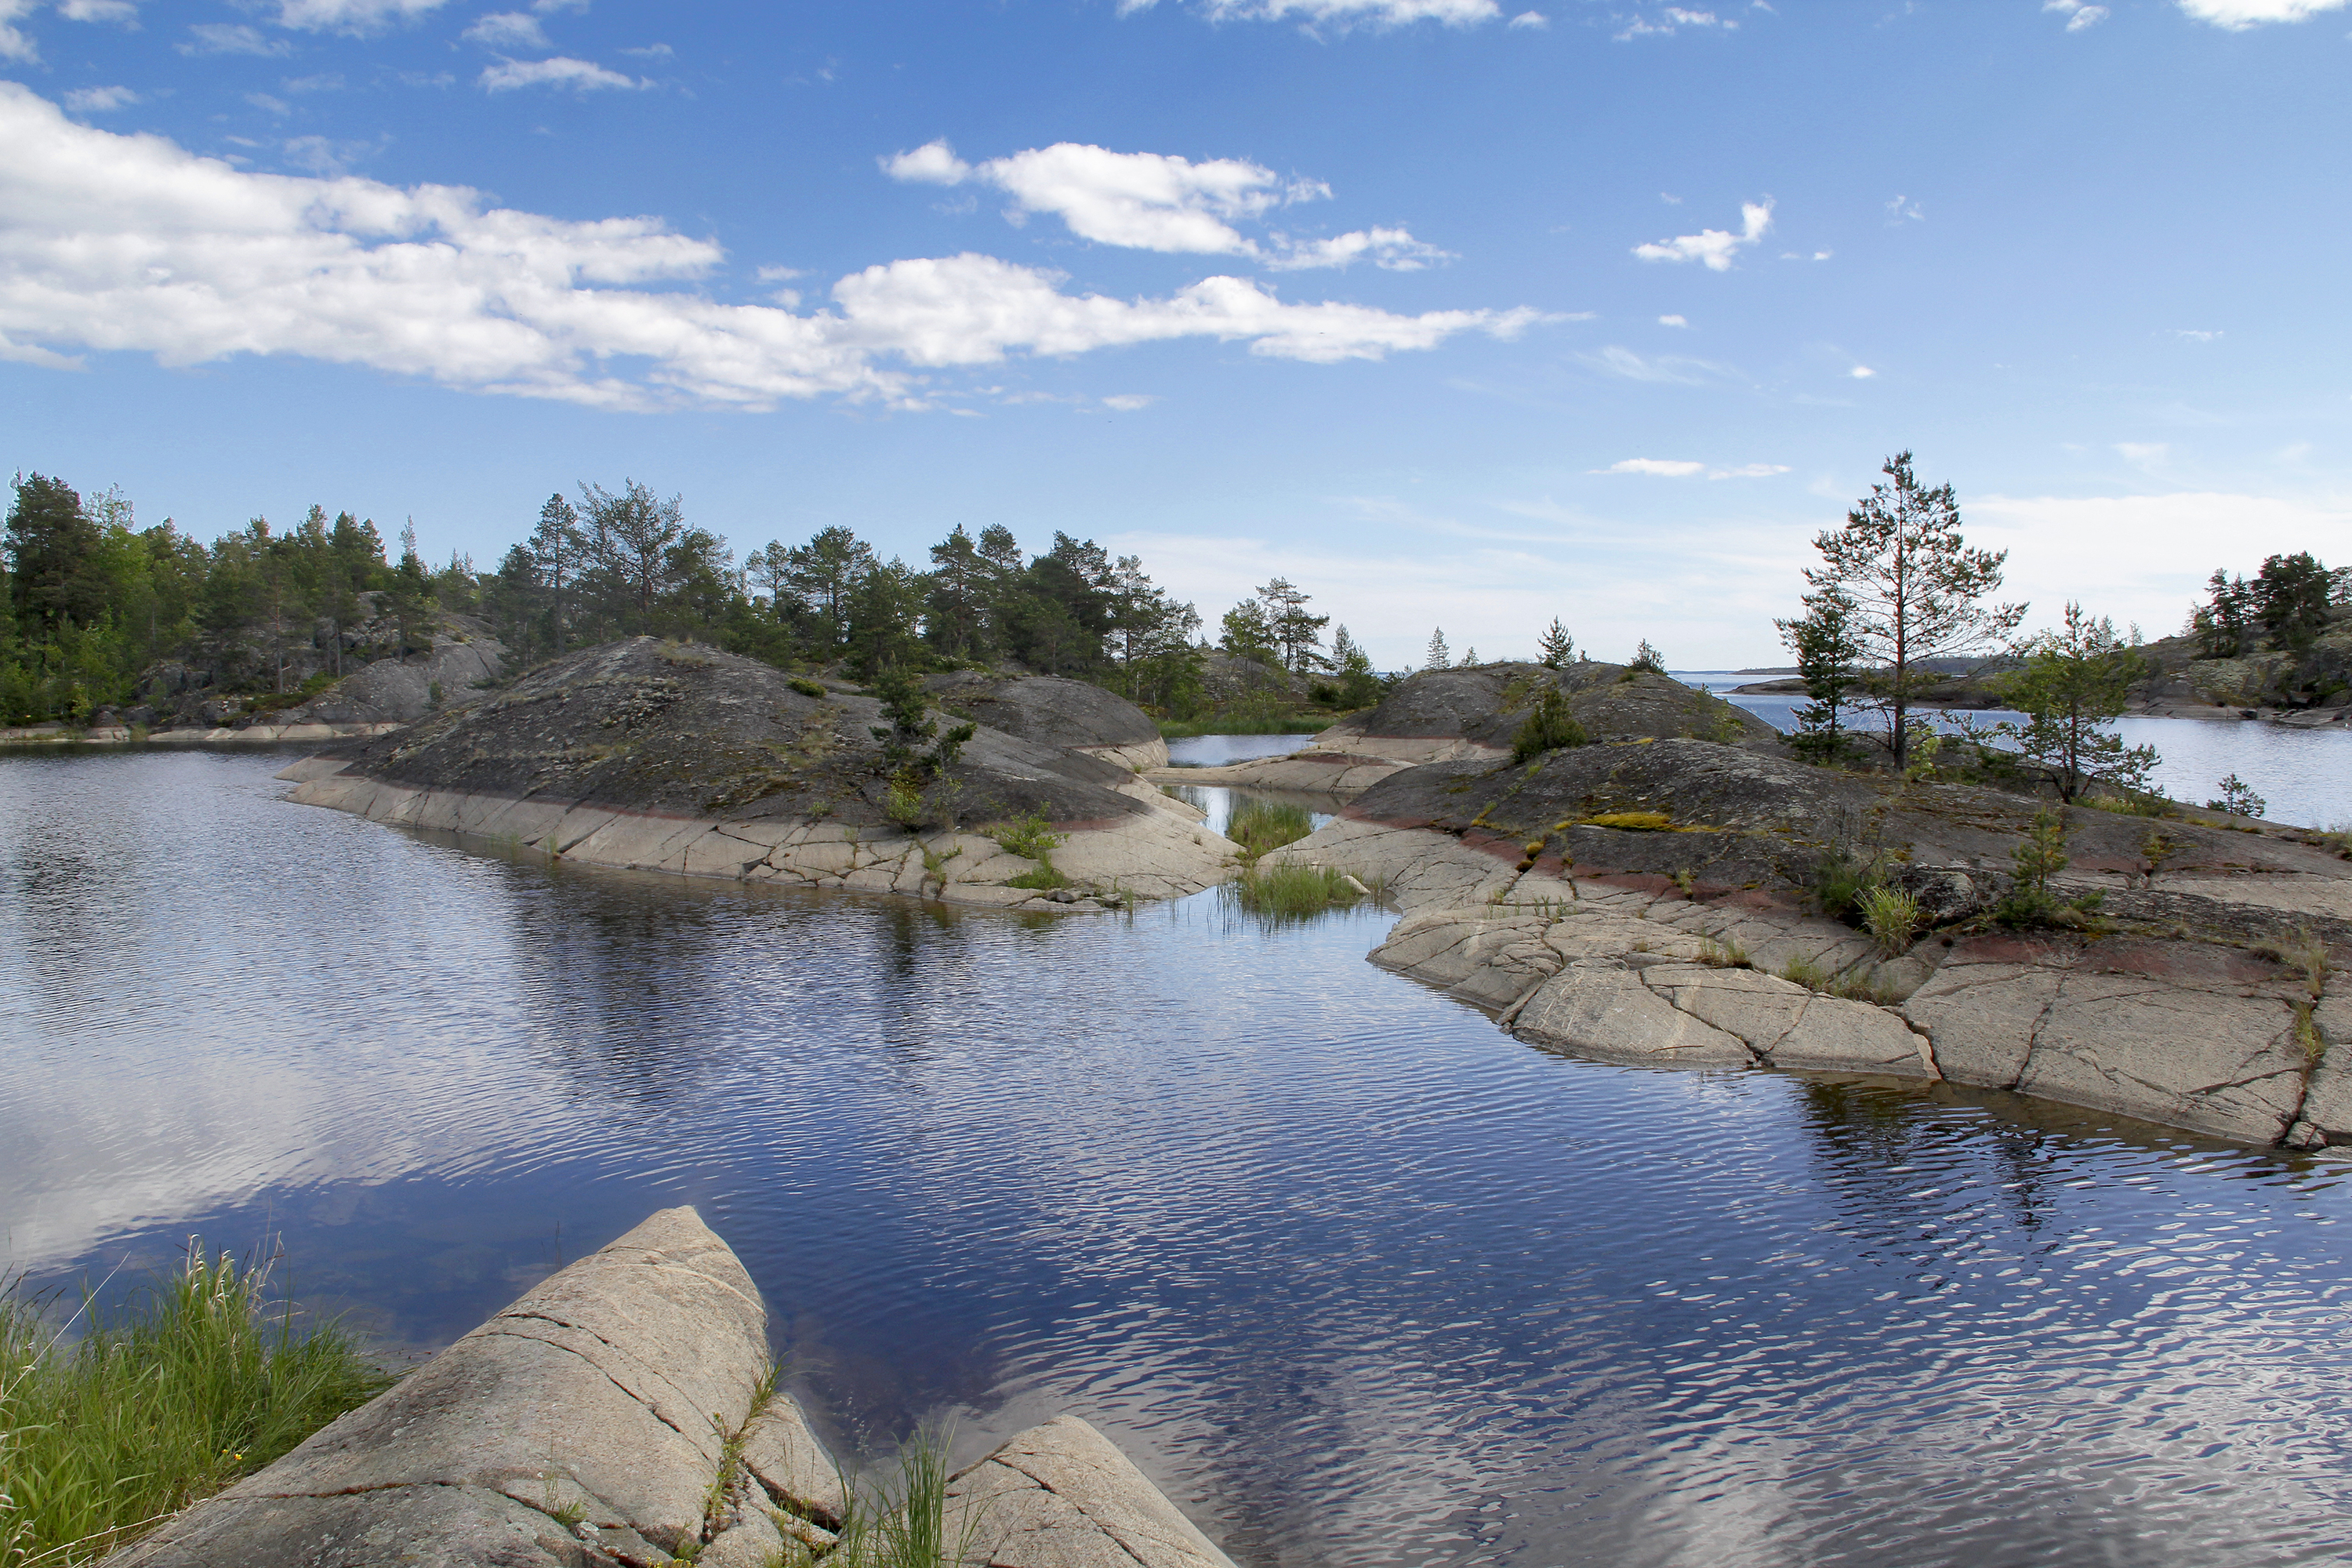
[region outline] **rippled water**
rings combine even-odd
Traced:
[[[1387,922],[1370,911],[1269,934],[1208,895],[1125,919],[958,914],[846,896],[785,895],[510,862],[281,801],[272,757],[185,754],[0,758],[0,1212],[16,1263],[48,1279],[163,1258],[187,1231],[238,1246],[281,1232],[304,1297],[358,1305],[395,1342],[435,1345],[660,1204],[694,1201],[741,1253],[769,1300],[793,1377],[851,1448],[877,1453],[923,1413],[957,1413],[963,1449],[1065,1407],[1106,1427],[1246,1563],[1783,1564],[2266,1563],[2326,1561],[2352,1550],[2352,1346],[2345,1170],[1948,1090],[1613,1068],[1531,1051],[1471,1010],[1361,963]]]
[[[2352,731],[2305,730],[2263,721],[2165,718],[2134,715],[2116,721],[2116,731],[2128,745],[2154,744],[2161,759],[2152,776],[2157,786],[2176,800],[2200,805],[2220,794],[2221,779],[2234,773],[2265,798],[2268,818],[2284,823],[2320,827],[2352,826]],[[1677,679],[1718,693],[1784,731],[1793,730],[1801,699],[1733,694],[1731,688],[1764,678],[1725,672],[1676,672]],[[2021,721],[2024,715],[2001,710],[1967,714],[1977,721]]]

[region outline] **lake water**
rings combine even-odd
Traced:
[[[2157,786],[2176,800],[2200,805],[2219,795],[2221,779],[2234,773],[2264,797],[2270,820],[2321,827],[2352,826],[2352,730],[2312,731],[2258,721],[2126,716],[2115,721],[2115,731],[2127,745],[2154,744],[2161,759],[2152,776]],[[1795,729],[1794,713],[1804,699],[1734,693],[1731,688],[1771,678],[1728,672],[1675,672],[1676,679],[1716,692],[1786,731]],[[2021,713],[1974,710],[1965,716],[1979,722],[2023,720]]]
[[[164,1263],[190,1232],[236,1248],[279,1237],[304,1299],[353,1309],[393,1345],[430,1349],[659,1205],[691,1201],[736,1246],[768,1299],[790,1379],[850,1452],[878,1457],[921,1415],[953,1415],[961,1454],[1064,1408],[1106,1428],[1242,1562],[1254,1564],[2268,1564],[2339,1560],[2352,1550],[2352,1166],[2244,1151],[1984,1095],[1747,1073],[1648,1072],[1549,1056],[1501,1036],[1485,1016],[1362,962],[1389,921],[1370,910],[1268,931],[1212,893],[1124,917],[1027,917],[702,885],[504,859],[283,801],[276,756],[204,753],[0,756],[0,1218],[15,1266],[56,1281]]]

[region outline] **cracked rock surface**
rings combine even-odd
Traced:
[[[362,1568],[393,1563],[440,1568],[652,1568],[688,1556],[718,1568],[768,1568],[791,1539],[820,1555],[833,1546],[845,1510],[838,1468],[789,1394],[758,1397],[769,1366],[764,1307],[740,1261],[689,1206],[658,1212],[611,1245],[558,1272],[375,1400],[323,1428],[283,1458],[106,1559],[112,1568]],[[957,1479],[989,1530],[1000,1531],[1008,1568],[1140,1562],[1174,1568],[1230,1563],[1111,1444],[1074,1416],[1023,1432]]]
[[[1985,919],[2039,802],[1987,789],[1893,782],[1813,768],[1737,745],[1675,739],[1599,743],[1550,753],[1526,767],[1459,760],[1401,770],[1364,792],[1324,829],[1266,858],[1336,867],[1384,888],[1404,914],[1371,959],[1496,1011],[1503,1026],[1534,1045],[1618,1061],[1727,1069],[1760,1067],[1943,1080],[2017,1092],[2245,1142],[2307,1150],[2352,1142],[2352,1007],[2341,973],[2352,960],[2352,869],[2308,833],[2066,809],[2070,868],[2052,884],[2062,899],[2098,892],[2100,919],[2072,928],[2013,933]],[[1932,925],[1906,952],[1885,955],[1862,931],[1805,911],[1815,869],[1832,852],[1882,855],[1890,881],[1917,894]],[[2140,858],[2139,844],[2157,826],[2172,843],[2160,871]]]
[[[1084,1420],[1066,1415],[1023,1432],[950,1479],[948,1518],[970,1517],[973,1524],[975,1554],[964,1560],[992,1568],[1234,1568],[1227,1557],[1163,1497],[1122,1453]]]

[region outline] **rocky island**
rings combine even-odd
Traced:
[[[1152,721],[1120,698],[1084,683],[1035,677],[936,679],[941,713],[904,736],[881,700],[842,679],[809,679],[704,646],[639,637],[566,655],[494,693],[387,734],[349,742],[286,769],[297,802],[339,808],[399,826],[442,830],[585,863],[789,886],[909,894],[952,902],[1048,910],[1086,910],[1196,891],[1233,874],[1237,847],[1201,825],[1200,812],[1139,779],[1130,763],[1165,757]],[[964,708],[970,738],[942,745]],[[892,744],[918,756],[893,761]]]

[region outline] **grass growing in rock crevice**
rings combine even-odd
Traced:
[[[160,1279],[119,1309],[101,1309],[89,1300],[65,1324],[51,1323],[14,1283],[0,1292],[0,1568],[55,1568],[96,1560],[174,1512],[277,1459],[325,1423],[371,1399],[393,1381],[363,1355],[355,1339],[334,1321],[318,1323],[298,1336],[291,1304],[268,1291],[268,1267],[243,1270],[226,1254],[209,1260],[197,1242],[179,1275]]]
[[[1224,831],[1224,836],[1241,847],[1246,858],[1253,860],[1273,849],[1306,837],[1313,831],[1312,815],[1306,807],[1293,804],[1252,800],[1235,805]]]

